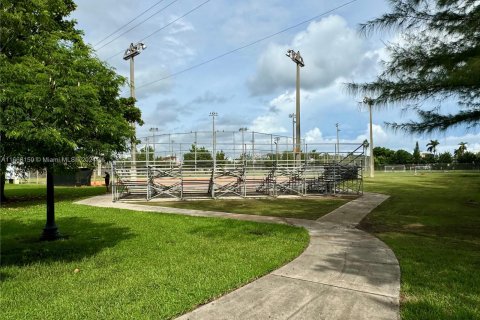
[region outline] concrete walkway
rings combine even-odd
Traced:
[[[347,320],[400,319],[399,314],[400,271],[397,259],[391,250],[381,241],[355,227],[366,215],[389,197],[379,194],[366,193],[361,197],[348,203],[315,221],[306,220],[191,210],[152,206],[145,206],[122,202],[111,203],[111,196],[99,196],[76,202],[80,204],[144,211],[166,212],[186,215],[228,218],[264,222],[288,224],[305,227],[311,236],[308,248],[298,257],[290,263],[267,275],[193,311],[178,318],[178,320],[197,319],[329,319]]]

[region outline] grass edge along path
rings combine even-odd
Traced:
[[[273,199],[269,198],[259,199],[231,199],[199,200],[177,201],[163,201],[133,202],[136,204],[197,210],[223,212],[277,217],[284,218],[293,218],[311,220],[316,220],[321,217],[357,197],[321,197],[297,198],[277,198]]]
[[[465,173],[450,172],[446,173],[428,173],[416,175],[412,173],[380,173],[373,179],[365,179],[365,191],[389,194],[390,198],[371,213],[362,221],[360,228],[377,236],[393,250],[399,261],[401,270],[401,320],[443,320],[463,320],[480,319],[480,275],[479,271],[480,259],[480,173]]]
[[[60,317],[71,319],[100,318],[133,319],[168,319],[192,310],[197,306],[212,300],[280,267],[298,256],[308,245],[309,237],[306,229],[283,225],[258,223],[225,219],[206,218],[89,207],[71,203],[73,196],[67,201],[60,201],[56,203],[57,223],[61,232],[69,236],[67,240],[51,242],[37,242],[38,237],[44,224],[45,214],[44,205],[17,201],[10,207],[2,207],[2,227],[1,304],[0,319],[34,318],[51,319]]]

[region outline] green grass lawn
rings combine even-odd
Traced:
[[[46,197],[46,185],[28,184],[22,184],[18,185],[12,184],[7,184],[5,193],[8,199],[7,207],[9,208],[30,206],[36,204],[44,204]],[[107,188],[103,187],[55,187],[55,201],[71,201],[82,198],[105,194]]]
[[[266,224],[222,219],[204,218],[91,207],[73,204],[75,198],[104,193],[104,188],[55,188],[59,199],[56,205],[57,222],[60,232],[69,238],[53,242],[38,242],[45,221],[44,186],[7,186],[6,195],[15,201],[1,208],[1,276],[0,319],[168,319],[192,309],[277,268],[300,254],[308,244],[308,233],[304,229],[284,225]],[[35,200],[26,201],[30,196]]]
[[[320,198],[314,199],[310,198],[288,199],[276,198],[278,199],[253,199],[231,200],[200,200],[178,201],[168,201],[154,202],[156,201],[143,202],[140,204],[162,206],[189,209],[213,211],[226,212],[267,216],[283,217],[313,220],[317,219],[337,208],[350,200],[339,198]]]
[[[462,319],[467,320],[480,319],[480,173],[428,173],[416,175],[408,173],[380,173],[373,179],[365,180],[365,190],[390,194],[391,198],[370,214],[362,223],[362,228],[373,233],[391,247],[399,260],[402,274],[401,291],[401,315],[403,320],[412,319],[432,320],[447,319]]]

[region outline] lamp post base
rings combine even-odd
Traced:
[[[60,234],[56,225],[54,226],[46,226],[43,230],[43,232],[40,238],[41,241],[53,241],[62,238]]]

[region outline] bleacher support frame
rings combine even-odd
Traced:
[[[312,195],[363,194],[363,174],[366,144],[341,144],[343,153],[338,152],[339,145],[331,148],[333,144],[304,144],[300,157],[296,157],[289,147],[293,145],[287,140],[285,150],[279,150],[277,145],[273,154],[273,143],[262,143],[258,136],[251,140],[255,145],[250,147],[242,142],[240,147],[233,145],[233,152],[226,148],[209,148],[219,150],[225,153],[222,160],[212,161],[213,154],[209,153],[209,158],[197,156],[197,152],[209,152],[208,144],[205,150],[194,148],[198,143],[197,139],[188,152],[195,151],[195,160],[187,157],[185,147],[179,146],[180,160],[174,152],[173,140],[169,137],[168,154],[160,158],[154,150],[153,159],[133,162],[126,160],[118,160],[112,163],[112,191],[113,201],[124,199],[140,199],[151,200],[157,198],[185,199],[239,197],[243,198],[254,197],[276,197],[284,195],[308,196]],[[326,151],[318,152],[317,148],[326,148],[336,149],[334,155]],[[158,151],[162,145],[154,142],[145,144],[145,150],[153,144]],[[274,135],[267,135],[272,141]]]

